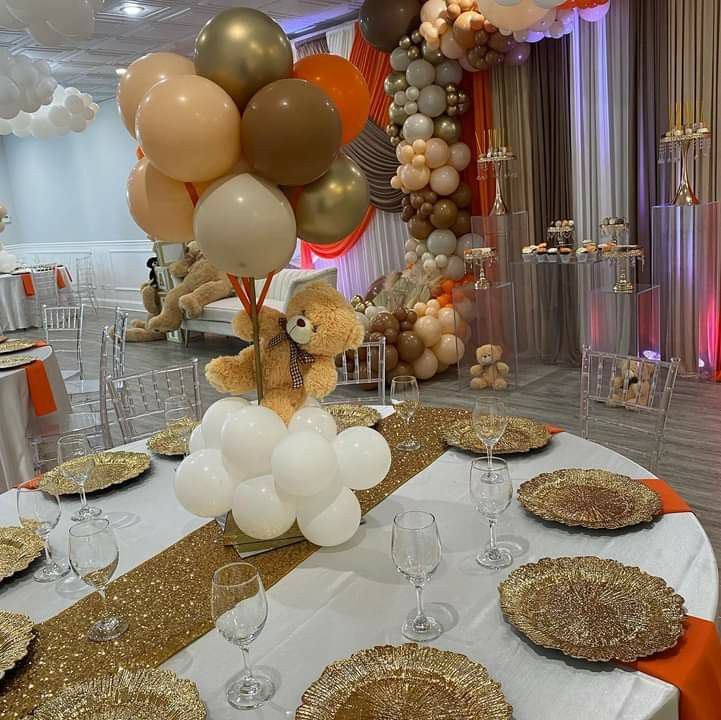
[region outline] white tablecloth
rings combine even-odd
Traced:
[[[0,274],[0,326],[5,332],[33,327],[39,327],[43,321],[36,316],[35,305],[32,297],[26,296],[21,275]],[[65,288],[59,291],[59,299],[61,304],[68,304],[73,297],[71,281],[68,272],[65,268],[60,268],[65,281]]]
[[[452,622],[434,646],[460,652],[484,664],[502,686],[518,720],[678,720],[678,692],[674,687],[646,675],[606,665],[578,662],[539,648],[524,639],[505,622],[499,609],[497,585],[511,570],[494,573],[479,570],[472,558],[487,538],[487,529],[471,508],[467,495],[468,455],[450,450],[373,510],[353,540],[339,548],[320,550],[269,590],[269,621],[250,651],[252,660],[273,676],[279,689],[273,701],[259,711],[247,712],[242,717],[267,720],[292,717],[304,690],[317,678],[328,663],[375,644],[401,644],[400,624],[414,604],[414,591],[396,572],[389,553],[392,516],[404,509],[426,509],[436,514],[444,546],[443,562],[426,591],[428,604],[438,603]],[[668,514],[649,526],[625,532],[592,534],[543,523],[525,514],[515,501],[499,523],[499,534],[524,537],[530,547],[512,567],[546,556],[593,554],[616,559],[662,577],[686,598],[687,612],[709,620],[716,615],[718,574],[713,552],[705,533],[693,514]],[[149,476],[97,498],[116,528],[121,551],[119,573],[124,573],[204,523],[179,507],[172,494],[174,462],[155,457]],[[225,702],[225,687],[241,670],[240,652],[212,631],[173,657],[165,666],[195,681],[206,704],[210,720],[234,720],[241,716]],[[554,437],[548,449],[510,461],[515,486],[539,472],[570,466],[606,468],[639,477],[650,476],[644,469],[601,447],[565,433]],[[57,588],[34,584],[29,574],[0,588],[0,605],[30,614],[36,622],[48,618],[78,599],[61,595]],[[78,502],[65,499],[63,520],[53,535],[54,545],[65,548],[69,517]],[[0,524],[15,523],[15,492],[0,496]]]
[[[36,419],[30,395],[24,366],[0,372],[0,489],[10,489],[34,476],[31,448],[29,440],[31,423]],[[33,356],[43,361],[52,390],[58,413],[69,412],[70,403],[56,358],[51,347],[46,346],[19,352],[18,354]],[[44,416],[44,420],[51,420],[55,414]]]

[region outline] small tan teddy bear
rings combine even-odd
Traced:
[[[285,315],[268,307],[262,308],[259,315],[262,369],[264,396],[262,404],[276,412],[287,423],[297,409],[301,407],[308,396],[321,399],[333,391],[337,384],[336,355],[359,346],[363,342],[364,330],[351,306],[340,293],[325,282],[314,282],[307,285],[290,299]],[[211,361],[205,368],[206,379],[220,392],[245,393],[255,389],[254,347],[242,349],[238,355],[220,357]],[[246,312],[241,312],[233,319],[233,330],[240,339],[252,341],[252,323]]]
[[[488,388],[496,390],[504,390],[508,388],[507,376],[510,370],[509,366],[501,360],[503,353],[503,348],[499,345],[486,344],[477,348],[476,353],[477,365],[473,365],[470,370],[472,378],[470,384],[472,389],[479,390]]]

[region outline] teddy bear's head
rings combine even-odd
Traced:
[[[357,319],[353,308],[341,294],[325,282],[315,282],[307,285],[290,299],[286,310],[287,324],[286,330],[291,339],[312,355],[332,357],[346,350],[358,347],[363,341],[364,329]]]
[[[477,348],[476,353],[477,362],[481,365],[488,367],[501,360],[503,352],[503,348],[498,345],[486,344]]]

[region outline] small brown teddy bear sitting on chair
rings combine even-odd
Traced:
[[[337,384],[336,355],[359,346],[363,341],[364,329],[357,320],[353,309],[341,294],[325,282],[314,282],[307,285],[289,300],[285,315],[271,308],[263,307],[259,315],[263,386],[264,392],[263,405],[273,410],[287,423],[297,409],[301,407],[308,396],[321,399],[333,391]],[[221,392],[234,393],[245,393],[255,389],[254,347],[250,346],[234,356],[225,356],[214,359],[205,367],[205,374],[211,385]],[[241,312],[233,319],[233,330],[240,339],[252,341],[252,323],[247,313]]]
[[[486,344],[477,348],[476,353],[477,365],[473,365],[470,370],[472,378],[470,384],[472,389],[477,390],[487,389],[504,390],[508,388],[507,376],[510,370],[509,366],[501,360],[503,353],[503,348],[499,345]]]

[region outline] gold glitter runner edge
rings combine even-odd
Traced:
[[[65,686],[115,672],[122,667],[131,670],[158,666],[213,628],[210,604],[211,578],[216,568],[239,559],[233,548],[224,546],[220,528],[212,521],[111,583],[107,591],[110,608],[129,621],[129,631],[113,643],[95,643],[85,639],[85,632],[100,612],[100,601],[96,593],[83,599],[35,628],[37,635],[26,658],[0,681],[0,717],[6,720],[25,718],[37,706]],[[423,446],[417,453],[403,453],[392,449],[392,465],[386,478],[376,487],[357,493],[362,509],[366,513],[442,455],[446,448],[439,431],[445,425],[467,415],[467,411],[445,408],[422,408],[412,424],[413,433]],[[318,547],[306,541],[267,552],[252,559],[268,588],[275,584],[316,551]],[[378,428],[393,448],[407,433],[404,423],[393,415],[379,423]]]

